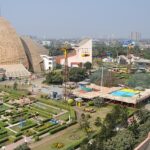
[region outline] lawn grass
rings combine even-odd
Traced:
[[[39,102],[37,102],[31,105],[35,106],[38,107],[38,108],[51,113],[55,115],[59,114],[61,111],[61,109],[52,107],[52,106]]]
[[[66,150],[66,149],[72,147],[70,146],[76,145],[82,142],[82,140],[86,138],[87,136],[85,132],[80,128],[79,124],[77,124],[67,129],[66,129],[67,131],[65,133],[58,137],[51,139],[53,140],[48,141],[41,145],[37,147],[33,148],[33,150],[58,150],[57,148],[54,148],[54,143],[63,143],[64,145],[64,147],[59,150]],[[83,112],[87,115],[88,114],[90,114],[91,118],[89,120],[89,124],[92,130],[94,131],[93,134],[99,131],[100,129],[100,128],[95,126],[94,123],[96,118],[99,117],[103,120],[106,116],[109,112],[110,113],[113,108],[113,106],[112,105],[108,105],[105,107],[98,108],[96,107],[90,107],[93,108],[97,111],[95,113],[91,113]],[[67,117],[68,114],[65,114],[65,115],[61,117]],[[81,107],[82,111],[84,108],[85,107]],[[75,137],[75,139],[71,138],[74,137]],[[62,139],[63,136],[63,141]],[[73,129],[71,128],[73,127]]]
[[[78,125],[75,125],[73,130],[72,128],[68,129],[68,132],[62,135],[47,142],[37,147],[33,148],[33,150],[58,150],[57,148],[54,148],[53,144],[58,142],[59,143],[63,143],[64,145],[64,147],[59,150],[65,150],[72,145],[77,144],[75,143],[79,142],[86,137],[86,135],[84,131],[80,129]],[[62,139],[63,136],[63,141]],[[76,138],[73,138],[74,137]]]
[[[69,118],[70,113],[68,112],[66,112],[66,113],[56,118],[59,120],[62,120],[67,121]]]
[[[35,124],[35,122],[30,119],[31,120],[26,120],[26,121],[22,123],[22,127],[21,124],[21,123],[10,128],[13,130],[17,132],[21,131],[21,129],[22,129]]]

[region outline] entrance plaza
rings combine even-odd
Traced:
[[[78,89],[73,90],[73,94],[77,97],[79,97],[85,99],[91,100],[97,97],[99,97],[103,98],[107,101],[109,102],[127,104],[131,104],[135,105],[141,102],[146,100],[146,99],[150,97],[150,89],[145,89],[144,91],[136,90],[128,88],[116,87],[104,87],[98,86],[94,84],[91,84],[86,86],[86,88],[81,88],[82,87],[76,88]],[[86,90],[87,87],[87,89],[93,89],[91,90]]]

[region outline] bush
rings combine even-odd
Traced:
[[[64,147],[64,145],[65,144],[61,143],[56,142],[58,143],[53,143],[53,147],[57,149],[60,149]]]
[[[39,136],[37,135],[35,135],[34,138],[35,142],[40,140]]]
[[[56,64],[56,69],[62,69],[62,65],[60,64]]]
[[[94,106],[94,102],[93,101],[89,101],[88,104],[88,106]]]
[[[8,141],[8,138],[6,137],[2,139],[0,139],[0,144],[4,143],[4,142]]]
[[[68,99],[67,101],[68,105],[73,106],[74,102],[74,100],[72,99]]]
[[[37,125],[38,124],[34,123],[30,125],[25,127],[21,128],[21,131],[31,128]]]
[[[51,72],[46,75],[46,79],[45,82],[49,84],[62,84],[63,80],[63,77],[60,72],[53,71]]]
[[[37,136],[40,136],[50,131],[51,130],[53,130],[55,128],[60,126],[61,125],[56,125],[54,126],[53,126],[42,131],[38,133],[37,132]]]
[[[19,136],[14,139],[14,143],[22,139],[22,136]]]
[[[57,133],[57,132],[62,130],[68,127],[67,126],[66,124],[64,125],[63,125],[50,131],[49,133],[52,134]]]
[[[67,125],[70,126],[77,124],[76,123],[78,122],[76,121],[72,121],[72,122]]]
[[[26,143],[23,144],[14,149],[15,150],[30,150],[30,149]]]
[[[22,132],[19,132],[15,134],[15,137],[21,136],[22,134]]]
[[[78,68],[74,67],[75,68],[71,68],[69,72],[69,77],[70,81],[77,82],[82,81],[87,77],[86,70],[82,68]]]

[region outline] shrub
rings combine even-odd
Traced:
[[[35,141],[39,141],[40,139],[38,135],[35,135],[34,138]]]
[[[89,101],[88,104],[88,106],[94,106],[94,102],[93,101]]]
[[[65,125],[63,125],[50,131],[50,132],[48,133],[53,134],[66,128],[67,128],[67,127],[66,123]]]
[[[42,131],[36,134],[39,136],[40,136],[50,131],[51,130],[53,130],[55,128],[61,126],[59,125],[55,125],[57,126],[53,126]]]
[[[74,104],[74,100],[72,99],[68,99],[68,102],[67,100],[68,105],[72,106]]]
[[[6,137],[2,139],[0,139],[0,144],[4,143],[4,142],[8,141],[8,138]]]
[[[22,132],[19,132],[15,134],[15,137],[21,136],[22,134]]]
[[[22,139],[22,136],[19,136],[15,138],[14,141],[15,142],[16,142]]]
[[[21,131],[31,128],[37,125],[38,124],[34,123],[30,125],[25,127],[21,128]]]
[[[53,147],[59,149],[60,149],[64,147],[64,145],[65,144],[61,143],[56,142],[58,143],[53,143]]]

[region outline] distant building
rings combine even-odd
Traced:
[[[133,63],[137,60],[141,59],[140,58],[135,56],[131,54],[129,59],[128,56],[122,55],[118,56],[117,61],[118,64],[123,64],[121,65],[130,64],[130,62]]]
[[[45,46],[50,46],[51,45],[51,41],[45,40],[43,42],[42,40],[42,45]]]
[[[102,61],[103,62],[108,62],[109,63],[114,62],[114,59],[110,57],[105,57],[107,58],[103,58]]]
[[[91,62],[92,64],[92,39],[86,39],[82,40],[79,44],[75,45],[76,46],[72,48],[74,48],[74,52],[68,54],[68,66],[71,67],[78,67],[87,62]],[[56,58],[56,62],[59,64],[64,65],[65,60],[64,57],[65,56],[59,56]]]
[[[130,45],[131,46],[135,46],[136,43],[132,40],[124,40],[122,43],[123,48],[124,47],[128,47]]]
[[[51,56],[45,55],[41,55],[41,57],[43,60],[44,69],[45,71],[49,70],[53,70],[56,65],[55,58]]]
[[[142,40],[141,39],[141,33],[139,32],[131,32],[131,40],[138,41]]]

